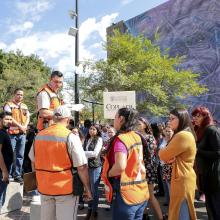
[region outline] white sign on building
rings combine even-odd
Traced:
[[[135,91],[119,91],[117,92],[105,92],[103,93],[104,103],[104,118],[107,119],[114,119],[115,115],[120,108],[124,107],[136,109],[136,98]]]

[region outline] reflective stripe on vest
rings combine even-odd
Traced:
[[[40,90],[39,88],[37,96],[41,91],[46,91],[48,95],[50,98],[50,105],[49,110],[53,111],[56,108],[61,105],[62,105],[62,101],[55,92],[51,90],[51,88],[47,85],[43,86]],[[44,129],[44,121],[46,120],[49,126],[51,124],[51,120],[43,118],[38,116],[37,128],[39,131]]]
[[[4,105],[8,105],[11,109],[12,116],[14,120],[15,120],[20,124],[24,126],[26,124],[27,120],[28,109],[26,105],[24,103],[20,103],[20,105],[18,105],[13,102],[8,102]],[[23,133],[17,126],[13,125],[11,127],[10,125],[9,131],[8,129],[9,134],[16,134]]]
[[[66,138],[62,137],[48,136],[36,136],[35,140],[51,141],[60,142],[65,142],[66,140]]]
[[[149,199],[149,194],[148,187],[146,179],[146,172],[143,159],[143,148],[140,136],[134,132],[132,131],[124,134],[120,134],[118,137],[125,145],[128,151],[127,164],[125,171],[121,174],[120,183],[120,192],[123,199],[125,203],[130,205],[135,204],[139,204]]]
[[[125,171],[121,173],[120,184],[120,192],[123,199],[126,204],[130,205],[134,205],[139,204],[149,199],[149,194],[148,187],[146,179],[146,173],[144,164],[143,159],[143,148],[140,136],[134,132],[129,132],[124,134],[119,135],[118,137],[125,145],[128,151],[127,164]],[[108,156],[105,156],[104,160],[105,159],[101,176],[104,184],[106,200],[110,203],[112,200],[113,190],[111,185],[107,177],[109,169],[109,165]]]
[[[39,132],[35,139],[34,145],[35,151],[35,166],[39,192],[45,195],[67,195],[73,193],[72,170],[71,172],[72,166],[72,162],[69,156],[67,145],[67,138],[70,132],[68,129],[63,126],[58,124],[55,124]]]
[[[123,186],[132,185],[139,184],[147,181],[146,180],[146,179],[142,180],[135,181],[127,182],[120,182],[120,185]]]

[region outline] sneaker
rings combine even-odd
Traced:
[[[23,181],[22,177],[18,176],[16,177],[14,177],[14,181],[19,183],[23,183]]]
[[[32,196],[32,202],[40,203],[41,199],[40,195],[36,195]]]
[[[206,201],[205,196],[205,194],[201,194],[198,200],[204,202]]]
[[[168,220],[168,214],[164,214],[163,216],[163,220]]]
[[[142,219],[143,220],[150,220],[150,218],[147,213],[144,213]]]
[[[98,213],[96,212],[92,212],[92,214],[90,220],[97,220],[98,216]]]
[[[9,176],[9,182],[15,181],[13,180],[15,179],[11,176]]]
[[[89,220],[91,216],[92,212],[92,209],[88,209],[87,214],[84,220]]]
[[[82,203],[80,203],[78,207],[80,209],[78,210],[83,210],[84,208],[84,204]]]

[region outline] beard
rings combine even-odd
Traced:
[[[2,125],[3,129],[7,130],[7,128],[8,130],[10,126],[8,125],[3,125],[3,127]]]

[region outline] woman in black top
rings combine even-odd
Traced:
[[[220,132],[219,128],[215,124],[212,115],[209,110],[205,107],[201,106],[196,108],[192,111],[193,121],[195,126],[195,130],[197,135],[197,152],[195,164],[197,172],[197,177],[199,180],[199,189],[205,193],[206,201],[206,205],[208,216],[210,220],[220,220]]]
[[[98,209],[99,193],[98,188],[101,176],[102,163],[100,155],[101,154],[101,150],[103,146],[103,141],[101,137],[101,132],[99,128],[99,125],[93,124],[89,127],[89,132],[86,137],[83,146],[86,156],[88,159],[89,175],[91,190],[93,198],[93,200],[88,202],[88,211],[85,220],[96,220],[98,215],[97,210]]]

